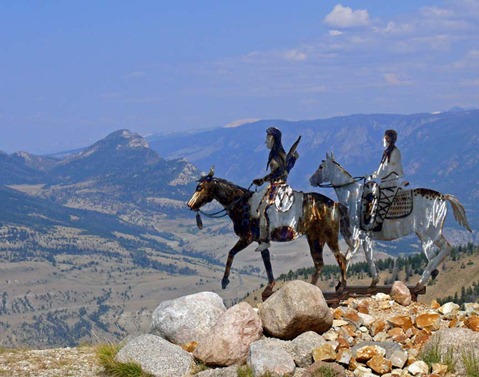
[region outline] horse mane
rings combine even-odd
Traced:
[[[244,191],[242,192],[246,193],[250,192],[252,191],[248,189],[231,182],[227,180],[222,178],[214,177],[213,179],[217,182],[224,185],[230,186],[232,189]]]
[[[340,169],[342,171],[351,178],[353,178],[353,176],[346,170],[337,162],[334,160],[332,160],[333,163],[337,165]]]

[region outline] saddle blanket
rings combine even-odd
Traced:
[[[408,189],[407,190],[403,189],[399,189],[397,192],[393,202],[386,215],[386,219],[395,219],[402,218],[407,216],[412,213],[413,207],[413,197],[412,190]]]

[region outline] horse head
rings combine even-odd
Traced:
[[[214,168],[213,166],[208,174],[204,175],[198,180],[198,184],[195,191],[190,199],[187,204],[187,205],[191,210],[198,211],[201,207],[210,202],[214,199],[213,191],[214,181]]]
[[[310,184],[315,187],[319,186],[327,182],[331,182],[333,178],[333,169],[335,164],[337,164],[334,159],[333,153],[330,154],[326,153],[326,159],[322,161],[315,173],[310,177]]]

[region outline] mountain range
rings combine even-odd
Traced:
[[[300,134],[302,139],[297,149],[300,155],[288,181],[294,188],[305,191],[319,191],[335,200],[334,190],[311,188],[308,181],[327,152],[333,151],[338,162],[354,176],[370,174],[377,166],[382,153],[382,136],[385,129],[395,128],[399,135],[397,145],[401,149],[406,178],[416,187],[426,187],[456,195],[465,206],[474,234],[457,228],[453,220],[448,222],[448,238],[455,244],[477,242],[479,181],[479,110],[470,110],[430,114],[394,115],[381,114],[357,115],[307,121],[263,120],[239,125],[184,133],[156,134],[145,138],[128,130],[119,130],[91,145],[76,151],[64,151],[47,156],[36,156],[23,151],[11,154],[0,153],[0,260],[1,282],[0,324],[6,329],[3,341],[5,345],[70,345],[91,339],[92,335],[118,339],[133,332],[132,322],[138,327],[159,301],[194,292],[199,288],[219,292],[230,304],[266,281],[259,256],[246,250],[236,257],[230,286],[224,291],[220,289],[220,281],[227,252],[236,240],[229,220],[205,220],[205,228],[200,232],[185,204],[193,192],[201,172],[215,165],[215,174],[248,188],[254,178],[265,176],[268,151],[265,146],[265,129],[276,125],[283,133],[283,144],[287,150]],[[312,264],[304,239],[272,247],[272,261],[276,275]],[[405,252],[406,243],[378,245],[383,252]]]

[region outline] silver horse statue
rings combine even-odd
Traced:
[[[467,220],[464,207],[454,196],[423,188],[409,189],[401,188],[392,204],[391,209],[396,205],[396,209],[409,208],[406,212],[399,213],[394,210],[387,212],[381,231],[366,231],[361,227],[360,218],[362,209],[361,200],[364,187],[364,183],[361,177],[354,178],[335,161],[333,154],[327,153],[316,172],[310,177],[310,185],[320,187],[330,187],[334,188],[340,202],[348,208],[351,238],[345,240],[349,247],[346,256],[348,267],[351,259],[362,245],[372,276],[371,289],[377,285],[379,278],[373,257],[372,240],[393,240],[415,232],[421,243],[423,251],[428,260],[428,264],[416,286],[418,290],[426,285],[430,277],[435,278],[438,273],[437,267],[451,251],[452,247],[443,235],[443,227],[447,212],[447,201],[451,204],[455,219],[463,227],[472,232]]]

